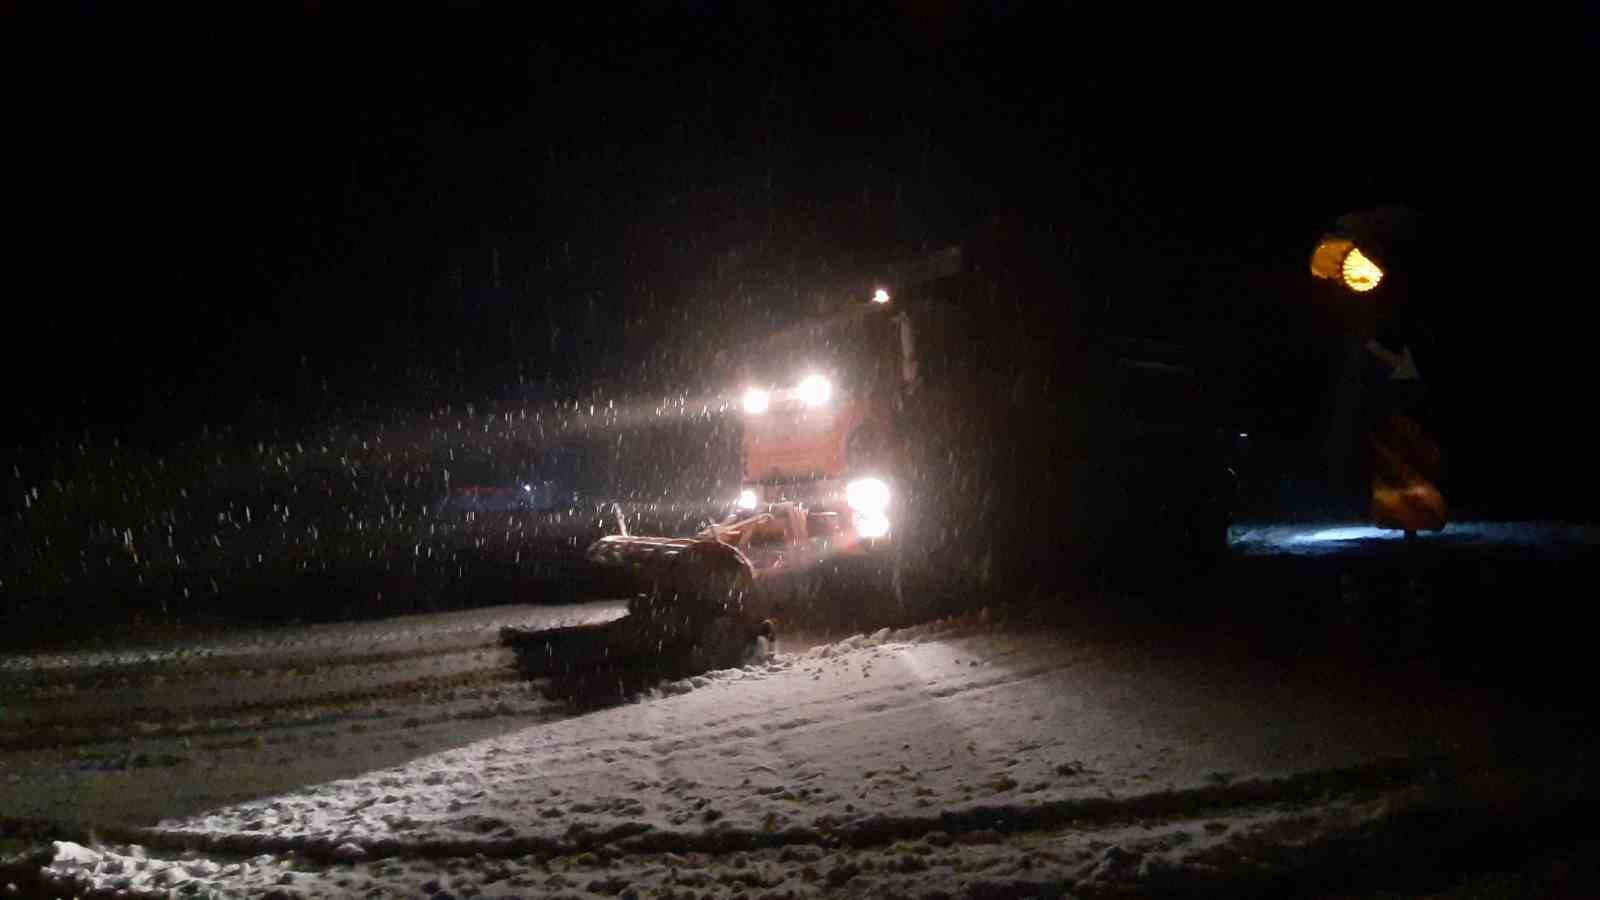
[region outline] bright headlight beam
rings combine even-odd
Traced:
[[[872,302],[879,304],[887,304],[891,298],[889,292],[883,288],[877,288],[872,297]]]
[[[796,394],[805,405],[814,407],[826,404],[831,396],[831,384],[826,377],[816,374],[811,374],[801,380],[796,389]]]
[[[849,482],[846,486],[846,498],[848,506],[855,512],[868,516],[882,516],[889,504],[889,487],[878,478],[864,478]]]
[[[742,490],[739,495],[737,502],[738,507],[742,510],[754,510],[758,504],[759,499],[755,491],[747,488]]]
[[[745,391],[742,398],[742,407],[747,414],[757,415],[767,412],[770,402],[770,395],[768,391],[752,387]]]

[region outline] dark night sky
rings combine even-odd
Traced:
[[[1592,196],[1571,126],[1587,32],[1555,22],[1398,24],[1391,14],[1356,47],[1333,21],[1239,20],[1051,4],[941,2],[847,11],[856,5],[648,3],[626,12],[587,6],[533,18],[452,5],[410,14],[330,3],[268,12],[84,12],[47,22],[9,11],[15,83],[29,85],[11,109],[8,175],[26,237],[12,244],[12,346],[35,348],[10,358],[23,439],[90,426],[157,442],[184,436],[199,423],[293,422],[324,404],[323,377],[343,396],[397,402],[372,386],[433,379],[486,390],[518,368],[536,378],[582,376],[642,363],[652,337],[716,312],[691,296],[719,253],[755,246],[760,260],[893,255],[961,236],[986,217],[1007,210],[1093,237],[1109,269],[1142,272],[1197,255],[1224,272],[1299,265],[1318,227],[1340,213],[1380,200],[1422,205],[1473,261],[1436,283],[1459,296],[1458,348],[1493,338],[1506,383],[1463,365],[1462,393],[1507,389],[1517,399],[1579,373],[1558,264],[1582,241],[1553,210]],[[1510,431],[1552,421],[1560,402],[1505,399]],[[1489,242],[1545,259],[1528,279],[1486,261]],[[1253,338],[1218,333],[1247,353]]]

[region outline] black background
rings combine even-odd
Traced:
[[[1474,497],[1513,514],[1587,514],[1594,492],[1589,446],[1592,162],[1583,126],[1593,23],[1531,18],[1397,21],[1394,10],[1354,6],[1291,16],[1143,7],[951,2],[880,5],[673,3],[549,10],[453,4],[408,11],[338,4],[133,10],[87,5],[66,13],[7,8],[8,381],[16,446],[51,445],[86,433],[164,447],[206,426],[270,433],[356,410],[539,388],[648,368],[716,323],[759,316],[824,260],[871,261],[941,245],[1004,213],[1071,236],[1104,294],[1160,318],[1175,301],[1198,338],[1237,357],[1252,383],[1240,416],[1265,433],[1301,434],[1321,394],[1272,305],[1315,302],[1273,275],[1301,271],[1317,232],[1339,214],[1378,202],[1406,202],[1426,211],[1432,264],[1426,286],[1441,348],[1424,372],[1442,395],[1442,429]],[[707,292],[708,273],[737,252],[750,272]]]

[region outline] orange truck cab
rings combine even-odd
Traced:
[[[899,494],[896,476],[901,436],[895,433],[896,411],[917,386],[916,339],[911,318],[894,304],[895,291],[960,272],[960,248],[954,247],[906,266],[890,267],[879,277],[832,291],[833,311],[800,321],[743,349],[728,389],[741,425],[742,478],[738,496],[724,519],[691,538],[655,538],[617,534],[601,538],[589,551],[595,561],[660,570],[693,559],[697,568],[729,569],[754,582],[814,569],[825,561],[869,558],[892,564]],[[892,581],[892,566],[873,566]]]
[[[908,316],[893,309],[886,290],[879,301],[867,301],[836,314],[800,323],[764,341],[740,372],[740,414],[742,418],[742,483],[737,505],[742,512],[754,512],[787,503],[803,511],[807,537],[826,541],[825,553],[856,553],[891,537],[894,505],[893,410],[906,391],[914,389],[914,338]]]
[[[889,589],[901,610],[919,614],[970,588],[991,585],[995,572],[1032,572],[1057,584],[1110,567],[1177,572],[1211,563],[1225,547],[1238,486],[1211,422],[1215,402],[1196,392],[1204,380],[1184,344],[1126,339],[1079,299],[1082,292],[1047,263],[1054,258],[998,241],[955,247],[826,291],[828,311],[739,347],[737,360],[715,377],[740,428],[741,482],[724,518],[691,536],[605,535],[590,547],[592,561],[637,569],[652,586],[639,610],[659,617],[697,608],[755,618],[837,613],[825,608]],[[706,604],[704,583],[733,585]]]

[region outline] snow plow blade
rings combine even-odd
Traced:
[[[624,618],[608,622],[539,630],[505,627],[500,630],[500,643],[512,650],[516,657],[518,670],[526,677],[534,678],[568,675],[616,660],[627,655],[630,631]]]
[[[537,631],[507,627],[501,630],[501,643],[514,651],[516,670],[524,677],[540,684],[540,691],[547,700],[566,702],[583,709],[617,703],[663,678],[673,677],[681,653],[653,653],[641,644],[642,632],[626,617],[610,622]]]
[[[665,571],[700,540],[693,538],[673,538],[638,536],[619,534],[602,537],[589,547],[587,556],[590,561],[601,565],[626,567],[634,570]]]
[[[516,669],[524,677],[542,684],[541,691],[547,699],[565,701],[580,707],[592,707],[619,702],[662,681],[676,679],[714,669],[731,667],[768,658],[772,644],[771,632],[751,634],[721,621],[693,628],[667,628],[661,618],[640,613],[605,623],[535,631],[508,627],[501,630],[500,641],[514,652]]]
[[[732,573],[748,582],[755,579],[756,571],[748,559],[736,547],[711,537],[671,538],[619,534],[599,538],[586,553],[590,561],[603,566],[622,567],[639,574],[656,584],[664,584],[679,590],[698,587],[705,577],[718,572]]]
[[[750,603],[754,575],[749,563],[735,547],[712,539],[674,539],[617,535],[599,539],[587,555],[596,564],[625,567],[641,575],[641,591],[629,601],[629,615],[603,624],[536,630],[503,627],[499,641],[514,652],[517,668],[526,678],[547,680],[546,695],[587,705],[617,700],[657,680],[741,664],[763,636],[771,647],[772,630],[758,615],[759,609]]]

